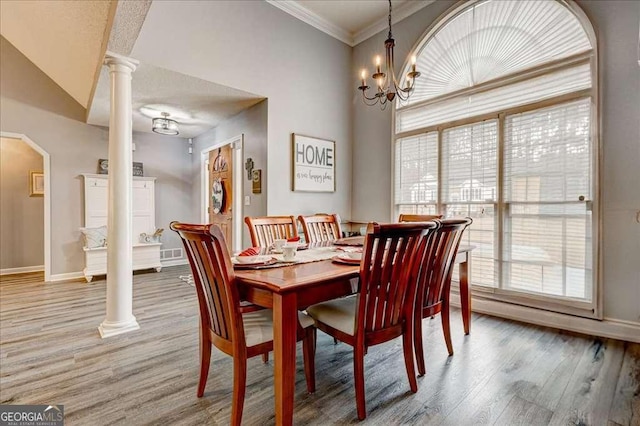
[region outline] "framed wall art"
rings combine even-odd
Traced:
[[[296,134],[292,134],[292,187],[293,191],[313,192],[335,192],[336,188],[335,173],[335,142],[330,140]]]
[[[39,196],[43,196],[45,187],[44,182],[44,173],[40,171],[30,171],[30,182],[29,189],[30,187],[30,192],[29,196],[32,197]]]
[[[143,163],[139,162],[132,162],[132,170],[133,176],[137,176],[141,177],[144,176],[143,167]],[[98,164],[98,174],[108,174],[108,159],[99,159]]]

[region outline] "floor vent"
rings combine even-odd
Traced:
[[[171,260],[182,259],[183,257],[183,249],[181,248],[175,248],[171,249],[165,249],[160,251],[160,256],[161,260]]]

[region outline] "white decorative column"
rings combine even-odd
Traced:
[[[132,108],[131,75],[138,65],[137,61],[108,52],[104,62],[109,68],[111,96],[109,131],[108,165],[108,214],[106,318],[99,327],[100,335],[104,338],[138,329],[140,329],[132,310],[132,129]]]

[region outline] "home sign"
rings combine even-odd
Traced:
[[[295,134],[292,134],[292,152],[293,174],[292,179],[294,191],[317,192],[334,192],[336,187],[335,178],[335,141],[328,140]]]

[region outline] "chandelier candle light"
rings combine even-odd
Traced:
[[[372,97],[367,96],[366,91],[370,88],[366,83],[366,68],[361,71],[361,85],[357,88],[362,91],[364,103],[370,106],[380,104],[381,109],[385,109],[387,102],[393,101],[397,97],[403,102],[407,101],[414,88],[416,78],[420,76],[420,72],[416,72],[416,57],[412,56],[412,63],[411,70],[407,73],[405,81],[405,88],[401,87],[395,76],[394,65],[394,50],[395,42],[392,35],[391,0],[389,0],[389,13],[388,18],[389,28],[388,37],[385,42],[386,60],[386,68],[384,74],[381,69],[381,57],[376,55],[376,71],[372,76],[376,83],[377,91]]]

